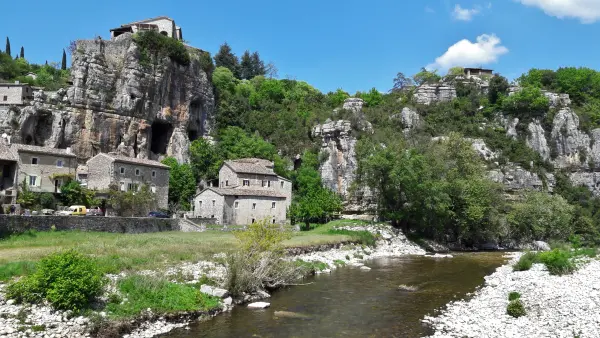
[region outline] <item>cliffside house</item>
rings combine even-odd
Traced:
[[[77,160],[76,155],[71,152],[69,148],[64,149],[18,144],[13,144],[12,147],[18,156],[17,173],[15,182],[17,186],[24,180],[30,190],[36,192],[41,192],[60,193],[60,188],[68,178],[75,178],[75,174],[77,166]]]
[[[266,219],[270,222],[276,224],[282,224],[286,222],[286,214],[291,204],[292,192],[292,182],[276,174],[273,170],[274,166],[273,162],[255,158],[245,158],[236,160],[226,161],[220,169],[219,174],[219,187],[208,187],[194,197],[192,217],[201,218],[214,218],[218,224],[233,225],[245,225]]]
[[[33,88],[28,84],[21,84],[17,81],[14,83],[0,83],[0,105],[22,105],[33,99]]]
[[[146,31],[150,30],[158,32],[166,36],[179,40],[183,40],[181,28],[175,24],[174,20],[165,16],[161,16],[155,18],[147,19],[122,25],[119,27],[110,30],[111,34],[111,39],[113,39],[124,33],[136,33],[140,31]]]
[[[17,188],[17,167],[19,159],[17,154],[12,147],[5,143],[3,139],[0,139],[0,205],[7,204],[16,204]]]
[[[464,68],[464,73],[468,78],[472,76],[493,76],[493,71],[492,69],[474,68]]]
[[[87,161],[87,185],[88,189],[105,190],[109,189],[110,185],[116,185],[120,191],[138,191],[144,185],[148,185],[151,191],[156,194],[158,207],[164,209],[168,208],[169,176],[169,167],[159,162],[153,160],[132,158],[110,153],[100,153]]]

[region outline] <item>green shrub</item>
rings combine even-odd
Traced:
[[[7,297],[20,302],[38,302],[45,299],[57,309],[78,311],[88,307],[92,299],[100,293],[106,281],[96,264],[95,261],[73,250],[48,255],[38,263],[36,272],[8,285],[7,290]]]
[[[537,254],[532,252],[528,252],[526,253],[520,257],[519,261],[513,266],[513,271],[525,271],[529,270],[532,266],[533,263],[537,262]]]
[[[361,243],[359,244],[369,246],[373,247],[376,246],[377,236],[368,231],[356,231],[341,229],[332,229],[328,230],[329,235],[330,234],[343,235],[350,236],[354,242]]]
[[[508,298],[509,301],[511,301],[515,300],[520,299],[521,295],[520,293],[516,292],[510,292]]]
[[[6,281],[16,276],[21,276],[30,274],[34,272],[36,268],[36,263],[28,261],[19,261],[17,262],[11,262],[1,265],[0,266],[0,281]]]
[[[507,307],[507,314],[513,317],[517,318],[526,315],[526,311],[522,302],[518,299],[510,301]]]
[[[316,272],[325,270],[329,268],[329,265],[323,262],[319,261],[310,261],[296,260],[295,262],[300,268],[304,270],[305,274],[315,274]]]
[[[541,262],[546,266],[551,275],[561,275],[570,273],[575,270],[575,266],[571,259],[572,255],[571,252],[563,250],[557,249],[551,250],[553,251],[543,252],[538,254],[539,260]]]
[[[219,299],[202,293],[193,286],[173,283],[163,279],[148,276],[134,275],[125,278],[119,281],[117,286],[119,290],[128,300],[122,303],[119,299],[111,299],[107,307],[109,314],[115,317],[134,317],[149,308],[155,313],[167,313],[185,311],[206,311],[220,306]]]
[[[337,266],[342,266],[342,267],[346,265],[346,262],[342,260],[336,259],[338,260],[334,260],[334,264]]]
[[[140,63],[148,65],[151,60],[155,60],[167,56],[179,64],[186,66],[190,64],[190,56],[188,50],[181,41],[163,35],[154,31],[144,31],[135,34],[133,38],[134,41],[140,49]]]

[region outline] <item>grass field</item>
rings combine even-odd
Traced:
[[[63,232],[32,232],[16,235],[0,240],[0,281],[16,276],[30,273],[39,259],[53,252],[73,248],[83,253],[96,257],[103,271],[107,273],[117,273],[124,270],[133,270],[156,269],[181,262],[211,259],[215,253],[227,252],[237,247],[237,241],[232,233],[214,230],[200,233],[169,232],[138,234],[115,234],[111,233],[67,231]],[[353,221],[335,221],[324,225],[316,226],[310,231],[296,233],[284,243],[288,247],[298,247],[337,243],[358,240],[357,237],[346,234],[335,234],[328,232],[336,225],[358,224]]]

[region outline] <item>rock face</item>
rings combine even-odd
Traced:
[[[414,94],[414,98],[417,103],[429,105],[429,104],[437,102],[448,102],[452,100],[457,97],[456,93],[456,89],[452,86],[448,84],[436,84],[434,85],[425,85],[419,86],[416,90]]]
[[[192,61],[187,67],[166,58],[145,64],[140,62],[140,51],[130,34],[124,34],[113,41],[97,40],[77,41],[76,49],[73,54],[71,71],[73,86],[53,93],[36,92],[32,104],[22,107],[0,110],[0,130],[12,136],[13,142],[63,148],[70,147],[82,159],[87,159],[100,152],[116,152],[132,157],[158,159],[163,156],[174,156],[180,161],[187,161],[187,150],[190,140],[204,135],[211,130],[214,118],[214,98],[211,84],[199,61],[200,50],[188,47]]]
[[[535,190],[552,192],[556,184],[556,180],[553,174],[547,174],[542,178],[535,173],[530,172],[515,164],[510,164],[498,169],[493,169],[488,172],[488,177],[496,182],[504,185],[504,189],[508,192],[515,192],[527,189],[528,190]]]

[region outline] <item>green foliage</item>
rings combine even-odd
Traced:
[[[313,275],[317,272],[325,270],[330,268],[329,267],[326,263],[319,261],[307,261],[299,260],[299,259],[295,261],[296,265],[306,272],[306,274]]]
[[[25,178],[19,186],[19,193],[17,199],[17,203],[21,205],[22,207],[27,208],[33,207],[37,202],[37,197],[35,193],[30,190]]]
[[[118,282],[117,287],[121,293],[128,300],[122,301],[117,298],[107,304],[107,311],[111,316],[121,318],[132,318],[149,309],[154,313],[159,314],[163,314],[181,312],[206,311],[220,307],[220,303],[218,298],[203,294],[198,289],[193,286],[174,283],[164,279],[141,275],[133,275],[122,279]]]
[[[126,217],[140,217],[147,216],[149,212],[157,210],[157,201],[155,193],[152,193],[150,189],[147,185],[138,186],[138,191],[134,189],[125,192],[119,190],[119,187],[115,186],[111,186],[109,190],[109,195],[108,202],[117,216]]]
[[[331,107],[337,107],[341,106],[346,99],[350,97],[350,95],[346,92],[339,88],[334,92],[329,92],[327,95],[327,99]]]
[[[29,261],[19,261],[15,262],[12,262],[0,265],[0,281],[9,281],[12,277],[26,275],[30,274],[34,272],[36,268],[36,263]]]
[[[509,85],[508,81],[504,76],[496,75],[491,78],[489,82],[488,95],[488,99],[491,104],[496,104],[500,98],[506,96],[508,93]]]
[[[66,70],[67,68],[67,59],[65,50],[63,48],[63,52],[61,62],[61,70]]]
[[[571,67],[559,68],[557,71],[533,69],[519,78],[518,80],[521,85],[528,85],[537,87],[562,93],[567,93],[575,104],[580,106],[592,99],[600,99],[600,73],[592,69],[583,67],[579,68]]]
[[[502,109],[507,113],[511,115],[527,121],[534,118],[541,118],[549,111],[549,101],[538,87],[528,86],[510,96],[506,97],[502,102]]]
[[[358,97],[364,100],[366,105],[366,106],[373,107],[377,106],[382,103],[383,99],[383,95],[375,88],[372,88],[369,92],[363,93],[357,93],[356,97]]]
[[[236,55],[232,51],[230,46],[226,42],[221,45],[219,50],[217,54],[215,55],[214,59],[216,67],[223,67],[229,69],[236,78],[240,78],[240,68],[239,61]]]
[[[196,177],[193,169],[190,164],[179,164],[175,158],[170,157],[163,160],[162,163],[170,167],[169,176],[169,203],[173,205],[179,205],[178,209],[189,210],[191,200],[194,196],[196,191]]]
[[[151,62],[158,63],[163,58],[168,57],[172,60],[182,65],[186,66],[190,64],[190,55],[184,44],[179,40],[166,36],[155,31],[150,30],[148,31],[142,31],[135,34],[134,33],[133,40],[139,48],[140,56],[140,63],[144,65],[150,65]]]
[[[537,261],[537,254],[533,252],[528,252],[526,253],[520,257],[519,261],[513,266],[513,270],[516,271],[526,271],[530,269],[534,263],[538,262]]]
[[[73,250],[70,250],[50,255],[39,262],[36,272],[8,285],[7,290],[7,297],[18,302],[38,302],[45,299],[57,309],[79,311],[88,307],[90,303],[101,291],[106,281],[97,266],[95,261]]]
[[[251,79],[257,76],[264,76],[266,72],[264,62],[260,58],[258,51],[251,54],[247,49],[241,57],[240,68],[240,79]]]
[[[42,208],[53,209],[55,208],[56,204],[56,202],[53,194],[51,193],[46,193],[48,192],[40,194],[39,199],[39,203]]]
[[[289,212],[293,222],[304,222],[304,230],[310,230],[310,222],[325,223],[336,213],[340,211],[342,206],[340,197],[336,194],[323,186],[318,168],[319,163],[315,154],[306,151],[303,156],[303,161],[301,166],[294,175],[294,185],[296,189],[291,207]]]
[[[218,178],[219,167],[222,162],[216,146],[207,141],[206,139],[200,138],[192,142],[190,146],[190,161],[194,176],[198,180],[210,181]]]
[[[287,239],[291,238],[291,233],[277,224],[272,224],[266,219],[248,225],[246,230],[233,232],[240,243],[241,250],[255,252],[279,252],[283,250],[282,242]]]
[[[342,260],[336,259],[335,261],[334,259],[334,264],[337,266],[344,267],[342,266],[346,266],[346,262]]]
[[[515,318],[518,318],[526,315],[526,311],[524,306],[521,300],[517,299],[518,300],[514,300],[510,301],[507,307],[507,314]]]
[[[543,240],[567,238],[573,233],[573,227],[574,207],[567,202],[564,198],[559,195],[551,195],[544,192],[528,192],[523,201],[515,203],[507,216],[507,221],[513,228],[513,237],[519,239],[527,241],[534,240]]]
[[[83,205],[89,207],[99,204],[95,197],[95,192],[87,189],[81,186],[81,184],[77,181],[69,179],[65,184],[61,187],[60,198],[64,205],[68,206],[75,205]]]
[[[393,81],[393,85],[392,92],[397,92],[410,87],[414,86],[414,81],[410,78],[404,75],[403,73],[399,72],[396,76]]]
[[[551,275],[560,275],[572,273],[576,268],[571,258],[573,257],[572,253],[568,251],[559,249],[555,249],[547,252],[542,252],[538,254],[538,260],[546,266]]]
[[[6,37],[5,54],[10,56],[11,54],[11,47],[9,37]]]
[[[508,298],[509,301],[513,301],[521,298],[521,294],[517,292],[510,292]]]
[[[441,80],[441,76],[437,74],[437,70],[430,71],[426,70],[428,69],[422,68],[420,72],[414,75],[413,78],[414,83],[418,86],[425,84],[433,84],[437,83]]]
[[[377,237],[369,231],[355,231],[343,229],[329,229],[328,232],[329,234],[333,234],[350,236],[353,242],[363,245],[372,247],[376,246]]]

